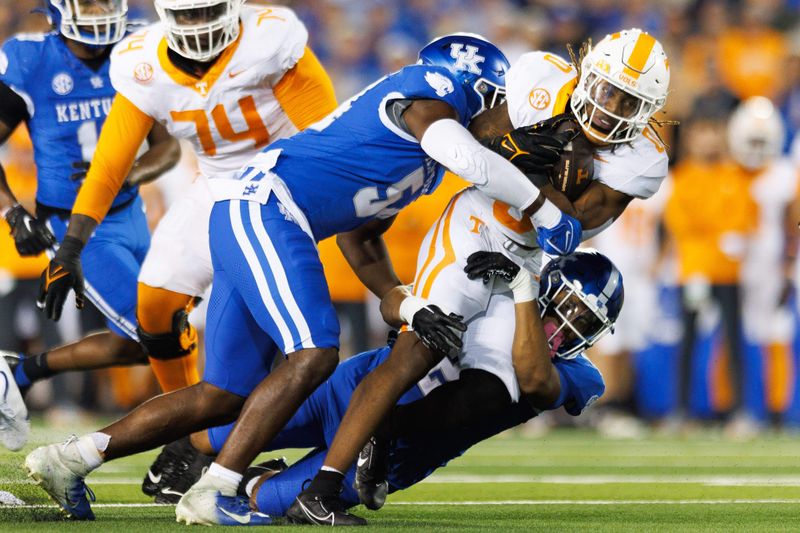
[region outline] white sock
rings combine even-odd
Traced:
[[[209,467],[207,474],[222,480],[228,485],[232,485],[237,489],[244,475],[226,468],[215,462]]]
[[[94,443],[97,450],[102,453],[106,450],[111,439],[110,435],[100,432],[95,432],[90,435]]]
[[[345,475],[342,472],[332,467],[323,465],[321,468],[322,471],[326,471],[335,472],[341,475]]]
[[[84,435],[75,441],[75,444],[80,455],[87,467],[86,472],[75,472],[78,474],[85,475],[97,468],[103,463],[103,459],[100,454],[93,440],[92,435]]]

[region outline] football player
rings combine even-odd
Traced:
[[[5,43],[0,54],[0,142],[4,142],[19,123],[26,122],[33,143],[38,181],[35,216],[18,204],[0,168],[0,212],[10,225],[18,252],[22,255],[37,255],[58,246],[62,258],[81,254],[74,240],[65,236],[67,220],[115,94],[108,72],[112,45],[126,35],[127,0],[48,0],[45,8],[55,30],[48,33],[18,34]],[[88,336],[78,342],[20,360],[14,357],[12,370],[4,358],[0,356],[0,371],[9,382],[9,391],[0,400],[0,441],[14,450],[22,446],[27,438],[27,412],[15,383],[25,390],[32,382],[70,368],[95,368],[118,364],[131,364],[147,360],[137,342],[135,322],[135,281],[151,240],[137,186],[163,173],[178,161],[179,147],[162,126],[150,124],[130,147],[136,164],[122,175],[122,186],[109,196],[110,216],[96,230],[96,239],[83,250],[87,297],[105,314],[109,330]],[[51,267],[41,279],[45,285],[65,283],[64,272]],[[76,293],[78,307],[84,304],[83,284]],[[49,315],[57,320],[61,307]],[[150,149],[140,149],[146,139]]]
[[[404,489],[422,480],[473,445],[548,410],[562,407],[575,417],[604,393],[603,377],[582,352],[612,328],[624,300],[622,278],[615,266],[605,257],[593,251],[580,251],[548,263],[542,275],[542,291],[538,290],[536,278],[497,252],[477,252],[468,260],[468,276],[493,284],[494,290],[489,303],[489,320],[479,316],[469,322],[464,337],[464,355],[490,347],[505,354],[502,363],[489,368],[465,368],[447,358],[406,392],[385,421],[381,437],[369,444],[359,459],[357,468],[348,469],[340,508],[334,510],[337,524],[357,518],[343,511],[361,502],[371,509],[381,508],[388,493]],[[222,498],[217,511],[241,522],[260,523],[288,514],[291,521],[307,522],[314,511],[292,503],[306,481],[319,468],[357,384],[389,355],[391,345],[349,358],[314,392],[267,449],[314,448],[312,452],[284,472],[274,475],[285,466],[271,462],[273,471],[257,479],[260,468],[248,469],[239,491],[249,497],[256,512],[250,514],[246,501],[233,497]],[[211,430],[217,450],[227,437],[225,428]],[[516,290],[509,293],[508,279]]]
[[[526,128],[543,120],[556,125],[567,113],[579,122],[587,137],[597,144],[594,181],[574,203],[558,202],[560,207],[580,220],[586,238],[609,226],[634,197],[647,198],[657,190],[667,173],[666,150],[649,124],[653,114],[665,104],[669,78],[667,58],[658,40],[635,28],[607,36],[581,59],[579,76],[574,65],[548,52],[526,53],[509,71],[507,79],[507,103],[493,110],[479,123],[481,134],[510,132],[485,142],[512,161],[519,160],[530,135],[536,135],[537,127]],[[468,281],[462,271],[470,254],[481,249],[503,253],[519,264],[540,262],[541,234],[520,211],[484,194],[477,188],[470,188],[456,195],[422,243],[413,294],[404,301],[405,309],[422,309],[428,300],[468,320],[486,311],[491,290]],[[308,507],[335,505],[343,477],[377,426],[406,389],[427,373],[446,354],[457,356],[459,346],[444,339],[437,343],[406,331],[399,338],[389,358],[362,381],[355,393],[322,469],[298,499],[298,504]],[[474,360],[467,356],[460,363],[474,368],[490,368],[497,360],[489,347]],[[413,314],[407,310],[403,317],[390,317],[390,323],[417,325],[404,318]],[[542,190],[556,201],[550,185],[542,185]],[[546,173],[534,167],[538,184]]]
[[[113,195],[120,187],[134,160],[135,146],[153,124],[162,124],[176,138],[189,140],[197,154],[201,174],[183,196],[172,204],[155,231],[139,277],[136,332],[165,393],[200,381],[197,372],[197,333],[187,320],[194,298],[202,295],[211,283],[212,269],[208,240],[208,219],[212,204],[206,176],[225,175],[239,169],[269,142],[291,135],[328,115],[337,106],[331,81],[307,43],[309,33],[290,8],[243,6],[243,0],[158,0],[154,3],[161,22],[144,28],[120,42],[111,56],[111,80],[118,92],[99,140],[97,152],[74,207],[70,233],[78,250],[88,238],[94,226],[106,216]],[[185,440],[170,446],[144,479],[143,490],[161,502],[175,501],[180,494],[160,472],[180,457],[183,465],[190,463],[196,451]],[[77,275],[57,286],[48,288],[47,312],[56,313],[63,303],[56,295],[65,294],[72,283],[80,283]],[[77,254],[54,257],[49,269],[63,268],[76,275]]]
[[[242,473],[260,451],[275,436],[314,389],[332,373],[338,361],[338,326],[314,241],[336,234],[343,252],[364,284],[380,297],[400,286],[380,237],[403,206],[434,189],[447,166],[491,196],[522,210],[538,229],[539,242],[551,253],[571,253],[580,238],[580,223],[558,210],[513,164],[482,146],[465,128],[475,116],[501,101],[507,62],[497,47],[477,36],[458,34],[434,40],[420,52],[420,61],[372,84],[322,121],[291,138],[275,142],[238,173],[208,181],[216,203],[211,213],[210,237],[215,280],[209,306],[206,371],[202,383],[152,399],[115,424],[66,446],[39,448],[25,459],[30,472],[70,515],[84,519],[92,516],[82,478],[101,461],[140,452],[202,428],[232,421],[241,408],[242,413],[225,446],[205,477],[183,496],[176,511],[181,520],[214,521],[217,495],[234,495]],[[464,327],[459,318],[427,305],[416,309],[403,308],[403,315],[420,336],[457,335]],[[536,136],[529,157],[552,166],[569,137],[562,134]],[[74,231],[81,233],[93,226],[91,217],[73,215]],[[269,372],[274,354],[279,348],[287,358],[273,373]],[[73,280],[79,263],[63,266]]]

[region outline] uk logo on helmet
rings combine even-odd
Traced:
[[[465,46],[461,43],[452,43],[450,53],[451,57],[456,60],[455,69],[460,70],[465,70],[474,74],[481,74],[482,70],[478,65],[485,61],[485,57],[477,54],[479,49],[475,46],[469,45]]]

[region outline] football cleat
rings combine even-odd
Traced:
[[[367,526],[367,521],[360,517],[350,514],[338,494],[332,495],[317,493],[311,493],[304,489],[296,498],[287,511],[286,517],[291,524],[302,524],[336,526]]]
[[[30,424],[28,418],[28,412],[23,399],[22,394],[17,384],[11,367],[8,362],[8,358],[19,360],[19,356],[10,352],[0,352],[0,442],[11,451],[18,451],[27,443],[30,431]]]
[[[240,525],[245,525],[249,523],[237,520],[232,516],[221,510],[217,505],[221,502],[224,508],[229,510],[229,500],[220,501],[220,497],[228,497],[232,498],[236,496],[236,488],[228,486],[225,482],[218,477],[206,474],[201,477],[180,499],[176,507],[176,520],[187,525],[195,524],[208,525],[222,525],[229,520],[234,520]]]
[[[180,499],[206,472],[213,461],[213,457],[198,452],[193,447],[194,455],[191,461],[187,455],[181,456],[173,463],[173,468],[162,477],[161,484],[159,491],[155,497],[155,503],[170,504],[176,504]]]
[[[60,507],[69,517],[81,520],[94,520],[94,515],[90,505],[95,499],[93,492],[85,485],[84,478],[90,469],[81,456],[76,443],[77,438],[74,434],[66,442],[37,448],[26,457],[25,464],[28,474]]]
[[[148,470],[142,483],[142,492],[148,496],[156,496],[162,487],[162,481],[171,474],[175,467],[175,463],[187,452],[194,449],[191,445],[187,436],[164,446],[154,462]]]
[[[284,457],[272,459],[247,468],[237,491],[237,495],[247,498],[251,496],[247,492],[247,486],[256,478],[264,477],[266,480],[281,472],[286,471],[289,467]]]
[[[227,526],[259,526],[270,525],[274,522],[269,515],[251,509],[247,499],[240,496],[224,496],[218,495],[216,502],[216,511],[218,520],[215,524]]]
[[[375,437],[371,437],[358,456],[356,473],[353,487],[357,492],[361,503],[371,510],[378,510],[384,506],[388,492],[388,483],[386,479],[387,475],[389,446],[386,442],[378,441]]]

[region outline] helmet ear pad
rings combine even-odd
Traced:
[[[505,76],[510,66],[507,59],[501,50],[489,41],[478,35],[466,33],[455,33],[436,38],[424,47],[419,54],[418,64],[443,67],[452,73],[455,78],[463,86],[469,108],[474,116],[483,111],[501,103],[505,97]]]

